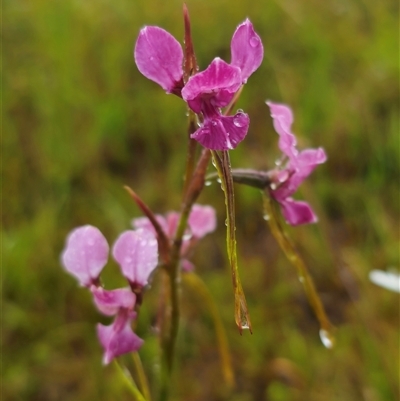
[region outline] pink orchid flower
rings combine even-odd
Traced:
[[[287,163],[278,170],[276,176],[276,182],[271,185],[270,193],[279,203],[284,217],[288,224],[293,225],[297,225],[317,222],[317,217],[311,207],[307,202],[294,200],[291,196],[295,193],[302,182],[310,175],[317,165],[325,162],[327,158],[323,148],[313,149],[306,149],[299,152],[296,147],[296,140],[295,136],[291,131],[291,126],[293,122],[293,115],[291,109],[287,106],[283,104],[279,104],[267,101],[267,104],[270,108],[274,126],[279,136],[279,148],[287,158]]]
[[[149,26],[142,29],[135,46],[134,57],[139,70],[143,75],[157,83],[168,93],[174,93],[183,98],[194,112],[203,116],[204,121],[200,128],[190,136],[196,140],[206,148],[214,150],[224,150],[233,149],[243,140],[247,133],[249,125],[249,116],[240,110],[233,116],[223,116],[220,109],[228,105],[238,90],[261,64],[263,57],[263,46],[260,38],[255,31],[250,21],[247,19],[238,26],[232,38],[231,45],[231,63],[229,64],[217,57],[211,63],[207,69],[190,77],[185,86],[183,84],[183,51],[176,39],[166,31],[158,27]]]

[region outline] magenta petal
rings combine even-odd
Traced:
[[[135,61],[139,70],[144,76],[160,85],[165,90],[171,94],[180,84],[183,74],[182,63],[183,65],[183,53],[182,48],[178,41],[168,32],[158,27],[152,26],[147,26],[141,30],[135,46],[134,53]]]
[[[264,52],[262,43],[260,37],[256,34],[250,21],[248,19],[238,26],[232,38],[231,45],[231,64],[241,69],[242,82],[245,83],[250,75],[259,67],[262,61]]]
[[[144,341],[133,332],[130,325],[132,320],[123,313],[117,316],[114,322],[109,327],[101,324],[97,324],[97,334],[100,342],[104,350],[103,363],[108,365],[114,358],[129,352],[137,351],[142,345]]]
[[[62,263],[67,271],[76,277],[82,286],[89,286],[93,281],[97,280],[103,268],[106,264],[108,259],[109,247],[107,242],[104,236],[97,228],[90,225],[86,225],[75,229],[70,233],[67,239],[65,248],[61,257]]]
[[[211,99],[213,107],[224,107],[230,102],[234,94],[239,88],[241,84],[241,76],[240,69],[229,64],[219,58],[215,58],[206,70],[192,76],[188,81],[182,91],[182,97],[196,113],[202,112],[203,99],[204,95]]]
[[[291,198],[286,198],[285,200],[280,202],[282,213],[287,223],[294,226],[304,224],[314,223],[318,221],[317,217],[308,203],[303,201],[296,201]]]
[[[113,247],[113,255],[116,261],[120,264],[123,275],[128,279],[131,284],[137,284],[143,286],[147,284],[149,276],[156,267],[158,263],[158,245],[155,235],[150,230],[140,229],[135,231],[131,230],[126,231],[121,234],[116,241]]]
[[[228,150],[233,149],[243,140],[247,133],[250,121],[248,115],[242,112],[238,112],[235,116],[219,116],[218,118],[208,119],[204,123],[195,133],[190,136],[206,148],[213,150]]]
[[[133,310],[136,300],[136,295],[128,288],[124,288],[112,290],[106,290],[101,287],[92,286],[90,289],[93,295],[95,303],[100,312],[104,314],[109,316],[117,314],[120,308],[124,308],[129,310]]]
[[[213,232],[216,228],[216,213],[214,208],[210,206],[204,206],[195,204],[193,207],[188,220],[189,226],[191,230],[192,235],[198,238],[202,238],[207,234]]]

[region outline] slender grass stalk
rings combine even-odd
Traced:
[[[120,364],[117,359],[114,359],[114,364],[117,368],[118,372],[119,372],[121,377],[133,396],[135,401],[148,401],[141,393],[127,370],[122,366]]]
[[[138,386],[143,394],[146,401],[151,401],[151,395],[148,381],[145,373],[143,367],[142,362],[140,356],[138,352],[133,352],[132,354],[133,360],[138,377]]]
[[[334,344],[333,327],[326,314],[323,305],[317,292],[312,278],[304,262],[296,250],[290,239],[287,235],[280,221],[280,216],[276,209],[276,205],[269,195],[268,193],[263,192],[263,201],[265,217],[275,238],[288,259],[296,269],[299,280],[303,286],[310,305],[312,308],[320,324],[320,336],[323,343],[327,348],[332,348]]]
[[[234,385],[234,373],[232,367],[232,362],[226,332],[215,301],[207,286],[201,278],[201,277],[194,273],[187,273],[182,275],[184,284],[188,286],[200,296],[204,305],[209,311],[215,327],[216,334],[221,361],[222,372],[228,390],[232,389]]]

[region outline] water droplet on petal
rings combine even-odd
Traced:
[[[132,258],[128,257],[125,257],[124,262],[127,263],[131,263],[132,262]]]
[[[217,126],[218,123],[216,122],[218,121],[212,120],[211,123],[212,126]]]
[[[319,333],[320,337],[321,340],[324,346],[329,349],[332,349],[334,344],[334,339],[332,335],[327,331],[323,329],[321,329]]]
[[[89,246],[93,246],[94,244],[94,239],[90,239],[87,241],[87,245]]]
[[[260,42],[260,39],[256,36],[252,36],[254,37],[250,38],[250,46],[254,48],[258,46]]]
[[[238,109],[237,112],[237,114],[243,114],[244,113],[243,109]]]
[[[244,125],[242,120],[238,117],[235,117],[233,121],[234,125],[239,128],[243,127],[243,125]]]
[[[277,184],[273,183],[272,184],[271,182],[270,187],[272,190],[276,190],[277,188]]]

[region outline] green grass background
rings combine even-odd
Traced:
[[[329,161],[317,169],[298,195],[311,202],[321,219],[318,225],[288,229],[311,270],[328,313],[336,328],[337,345],[332,351],[322,347],[317,326],[294,271],[277,246],[263,220],[260,195],[250,188],[236,187],[239,263],[255,334],[239,336],[233,321],[233,299],[224,241],[224,204],[219,184],[207,187],[198,202],[212,204],[218,211],[218,231],[204,239],[194,257],[198,273],[205,280],[217,302],[229,338],[236,378],[236,389],[229,397],[224,393],[215,335],[209,313],[195,295],[183,289],[184,307],[178,347],[178,363],[173,386],[173,400],[364,401],[394,400],[399,398],[399,296],[369,283],[368,272],[372,269],[399,268],[399,74],[398,3],[393,0],[303,0],[218,1],[188,0],[195,48],[202,69],[217,55],[229,61],[231,36],[236,26],[248,16],[263,40],[265,51],[264,63],[249,80],[237,105],[251,116],[249,135],[231,155],[233,167],[270,168],[279,154],[265,99],[289,103],[295,112],[295,129],[301,147],[325,147]],[[162,213],[179,207],[186,148],[186,107],[180,99],[166,95],[158,86],[141,76],[132,60],[133,45],[142,25],[160,25],[182,41],[183,29],[180,0],[95,0],[91,1],[5,0],[3,6],[2,246],[2,395],[4,400],[38,401],[130,400],[130,396],[113,366],[101,366],[101,350],[94,331],[96,321],[110,322],[96,312],[89,294],[61,269],[59,259],[67,233],[76,225],[91,224],[99,227],[111,243],[139,212],[121,186],[130,184],[156,212]],[[136,331],[147,340],[140,353],[151,382],[158,368],[156,336],[151,328],[157,305],[156,285],[147,295]],[[107,288],[124,285],[112,260],[103,272]]]

